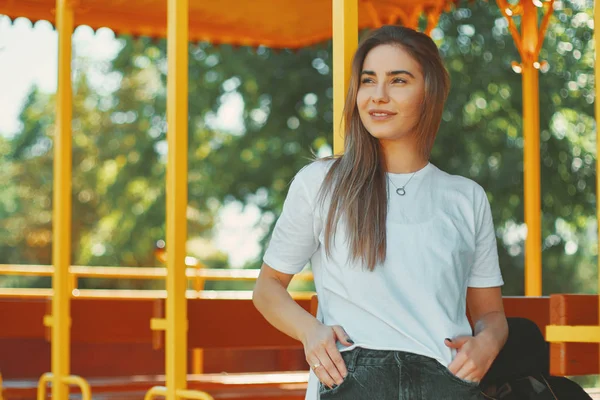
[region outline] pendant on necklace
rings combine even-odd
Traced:
[[[405,191],[404,187],[400,187],[402,188],[397,188],[396,193],[401,196],[404,196],[406,192]]]

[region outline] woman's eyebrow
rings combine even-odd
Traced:
[[[411,72],[404,70],[394,70],[392,71],[385,72],[387,76],[404,75],[407,75],[413,78],[415,78],[413,74]],[[363,75],[376,76],[375,72],[371,70],[364,70],[361,72],[361,76]]]

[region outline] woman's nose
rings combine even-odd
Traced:
[[[372,100],[377,103],[386,102],[389,100],[388,94],[385,85],[381,84],[375,88],[375,92],[373,93]]]

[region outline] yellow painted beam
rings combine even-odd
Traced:
[[[527,236],[525,246],[525,296],[542,296],[541,211],[539,113],[539,70],[540,64],[538,57],[553,8],[554,1],[538,2],[527,0],[522,0],[512,4],[506,0],[496,0],[501,11],[508,22],[508,27],[521,57],[520,69],[522,74],[523,90],[523,127],[524,149],[524,217],[527,228]],[[544,14],[541,26],[538,26],[538,13],[541,6]],[[514,19],[515,15],[520,17],[521,32],[519,33]]]
[[[522,62],[524,159],[524,182],[525,222],[527,226],[527,233],[525,251],[525,296],[542,296],[541,227],[541,203],[540,158],[539,109],[539,70],[532,65],[538,60],[536,50],[538,43],[538,10],[532,1],[522,1],[523,13],[521,20],[521,28],[522,48],[524,52]]]
[[[333,0],[333,90],[334,94],[333,103],[334,112],[333,129],[334,136],[333,138],[334,154],[339,154],[343,153],[344,147],[343,111],[351,74],[351,63],[353,55],[358,45],[358,0]]]
[[[150,321],[150,326],[151,330],[159,331],[163,331],[167,330],[167,320],[163,318],[152,318]]]
[[[192,351],[192,374],[200,374],[204,373],[204,353],[203,349],[199,348],[194,348]]]
[[[112,279],[163,279],[167,276],[166,268],[160,267],[129,267],[107,266],[71,266],[70,271],[72,276],[80,277]],[[260,271],[259,269],[220,269],[186,268],[186,278],[191,279],[233,281],[253,281],[257,279]],[[54,272],[54,267],[47,265],[16,265],[0,264],[0,275],[33,276],[52,276]],[[295,275],[293,279],[303,281],[313,281],[313,274],[309,270]]]
[[[551,342],[567,342],[590,343],[600,343],[600,326],[566,326],[550,325],[546,327],[546,341]]]
[[[70,375],[70,317],[69,268],[71,264],[71,230],[72,208],[71,198],[72,186],[72,141],[71,137],[72,111],[72,92],[71,73],[73,18],[72,2],[68,0],[56,0],[56,28],[58,35],[58,72],[56,118],[56,128],[54,141],[53,221],[52,262],[54,269],[52,281],[53,292],[52,303],[51,344],[52,399],[68,399],[69,388],[64,379]]]
[[[166,400],[178,400],[178,390],[186,389],[187,363],[187,315],[185,261],[187,234],[187,212],[188,158],[188,45],[189,7],[188,0],[168,0],[167,25],[167,47],[168,65],[167,88],[167,118],[168,128],[167,135],[168,149],[166,195],[167,264],[166,287],[167,291],[166,308],[167,329],[166,334]]]
[[[53,319],[51,315],[45,315],[43,318],[43,325],[47,327],[51,327],[53,324]]]
[[[164,290],[96,289],[80,289],[72,296],[78,298],[111,299],[165,299],[168,293]],[[247,290],[213,291],[211,290],[198,292],[194,290],[186,290],[186,298],[191,299],[207,299],[252,300],[252,290]],[[5,298],[48,298],[52,297],[53,293],[52,289],[37,288],[0,288],[0,299]],[[315,292],[290,292],[290,295],[297,300],[310,300]],[[49,318],[44,318],[44,324],[51,324],[52,320],[51,316],[46,316]]]

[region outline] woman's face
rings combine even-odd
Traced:
[[[414,134],[416,126],[420,118],[421,104],[424,94],[424,81],[419,64],[400,46],[390,45],[379,45],[369,51],[364,61],[357,95],[357,105],[362,122],[371,135],[381,140],[417,139]]]

